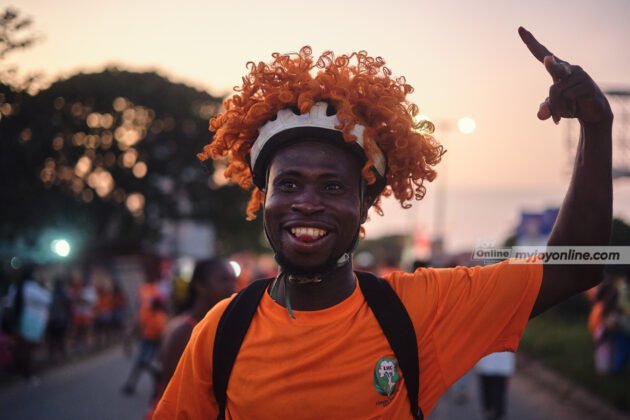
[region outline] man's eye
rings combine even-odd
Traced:
[[[291,181],[281,181],[279,184],[280,188],[281,188],[285,190],[292,190],[297,188],[297,184],[295,182]]]
[[[328,183],[325,188],[329,191],[340,191],[344,188],[343,187],[341,184],[337,183]]]

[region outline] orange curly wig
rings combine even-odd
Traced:
[[[304,46],[299,53],[285,54],[274,53],[271,64],[247,62],[249,74],[243,78],[242,86],[233,88],[238,93],[224,100],[224,112],[210,120],[210,131],[215,133],[213,142],[207,145],[198,156],[203,162],[209,159],[227,159],[228,164],[224,176],[247,190],[252,187],[252,176],[247,157],[261,127],[284,108],[297,107],[301,113],[309,112],[315,102],[325,101],[336,109],[345,142],[353,142],[357,139],[350,133],[357,122],[365,127],[364,140],[367,157],[362,173],[368,184],[375,183],[375,176],[371,170],[370,147],[376,143],[387,159],[386,187],[380,196],[394,195],[404,208],[409,208],[411,199],[421,200],[426,192],[424,180],[433,181],[437,174],[433,168],[440,160],[444,152],[443,148],[433,137],[433,124],[427,121],[413,122],[419,108],[405,99],[413,90],[403,77],[393,78],[382,57],[371,57],[364,51],[336,57],[333,52],[327,51],[317,58],[313,56],[310,47]],[[255,186],[247,208],[247,220],[253,220],[264,199],[264,192]],[[374,204],[377,213],[382,214],[379,195]]]

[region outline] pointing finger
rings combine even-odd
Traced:
[[[545,56],[553,55],[545,46],[538,42],[532,34],[523,27],[519,27],[518,31],[521,38],[531,53],[542,63]]]

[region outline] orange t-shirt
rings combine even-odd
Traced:
[[[157,297],[161,297],[162,294],[157,283],[144,283],[139,286],[138,291],[138,296],[139,306],[142,308],[146,307],[150,307],[152,300]]]
[[[598,334],[598,329],[603,323],[604,315],[603,317],[604,309],[604,302],[596,302],[593,306],[589,315],[588,322],[588,328],[592,336],[594,337]]]
[[[96,305],[96,310],[97,314],[106,314],[111,313],[114,305],[113,295],[111,293],[103,292],[98,294]]]
[[[405,386],[391,348],[357,285],[351,296],[335,306],[317,311],[294,311],[297,319],[291,319],[285,308],[275,302],[265,293],[250,326],[234,365],[227,389],[226,419],[260,419],[280,418],[321,419],[402,419],[411,417]],[[515,351],[539,291],[542,278],[542,265],[502,263],[484,267],[440,269],[424,268],[412,273],[393,272],[386,278],[407,308],[417,334],[420,365],[419,402],[426,417],[444,391],[486,354],[501,351]],[[217,418],[217,408],[212,385],[212,351],[217,324],[230,299],[226,299],[215,306],[196,327],[153,418],[159,420]]]
[[[141,312],[139,321],[141,337],[147,340],[159,340],[168,322],[168,318],[165,312],[161,310],[154,310],[149,308],[146,310]]]

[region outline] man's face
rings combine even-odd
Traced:
[[[236,278],[234,270],[228,262],[226,262],[216,266],[211,272],[207,272],[204,281],[197,284],[197,291],[199,298],[203,300],[207,305],[208,309],[215,305],[218,301],[228,297],[235,292],[235,286]]]
[[[274,249],[283,261],[303,272],[316,272],[330,263],[332,259],[340,257],[352,245],[361,223],[365,221],[366,212],[362,211],[360,188],[361,166],[357,158],[344,148],[333,143],[314,140],[303,140],[281,149],[273,156],[270,165],[264,212],[264,218],[268,235]]]

